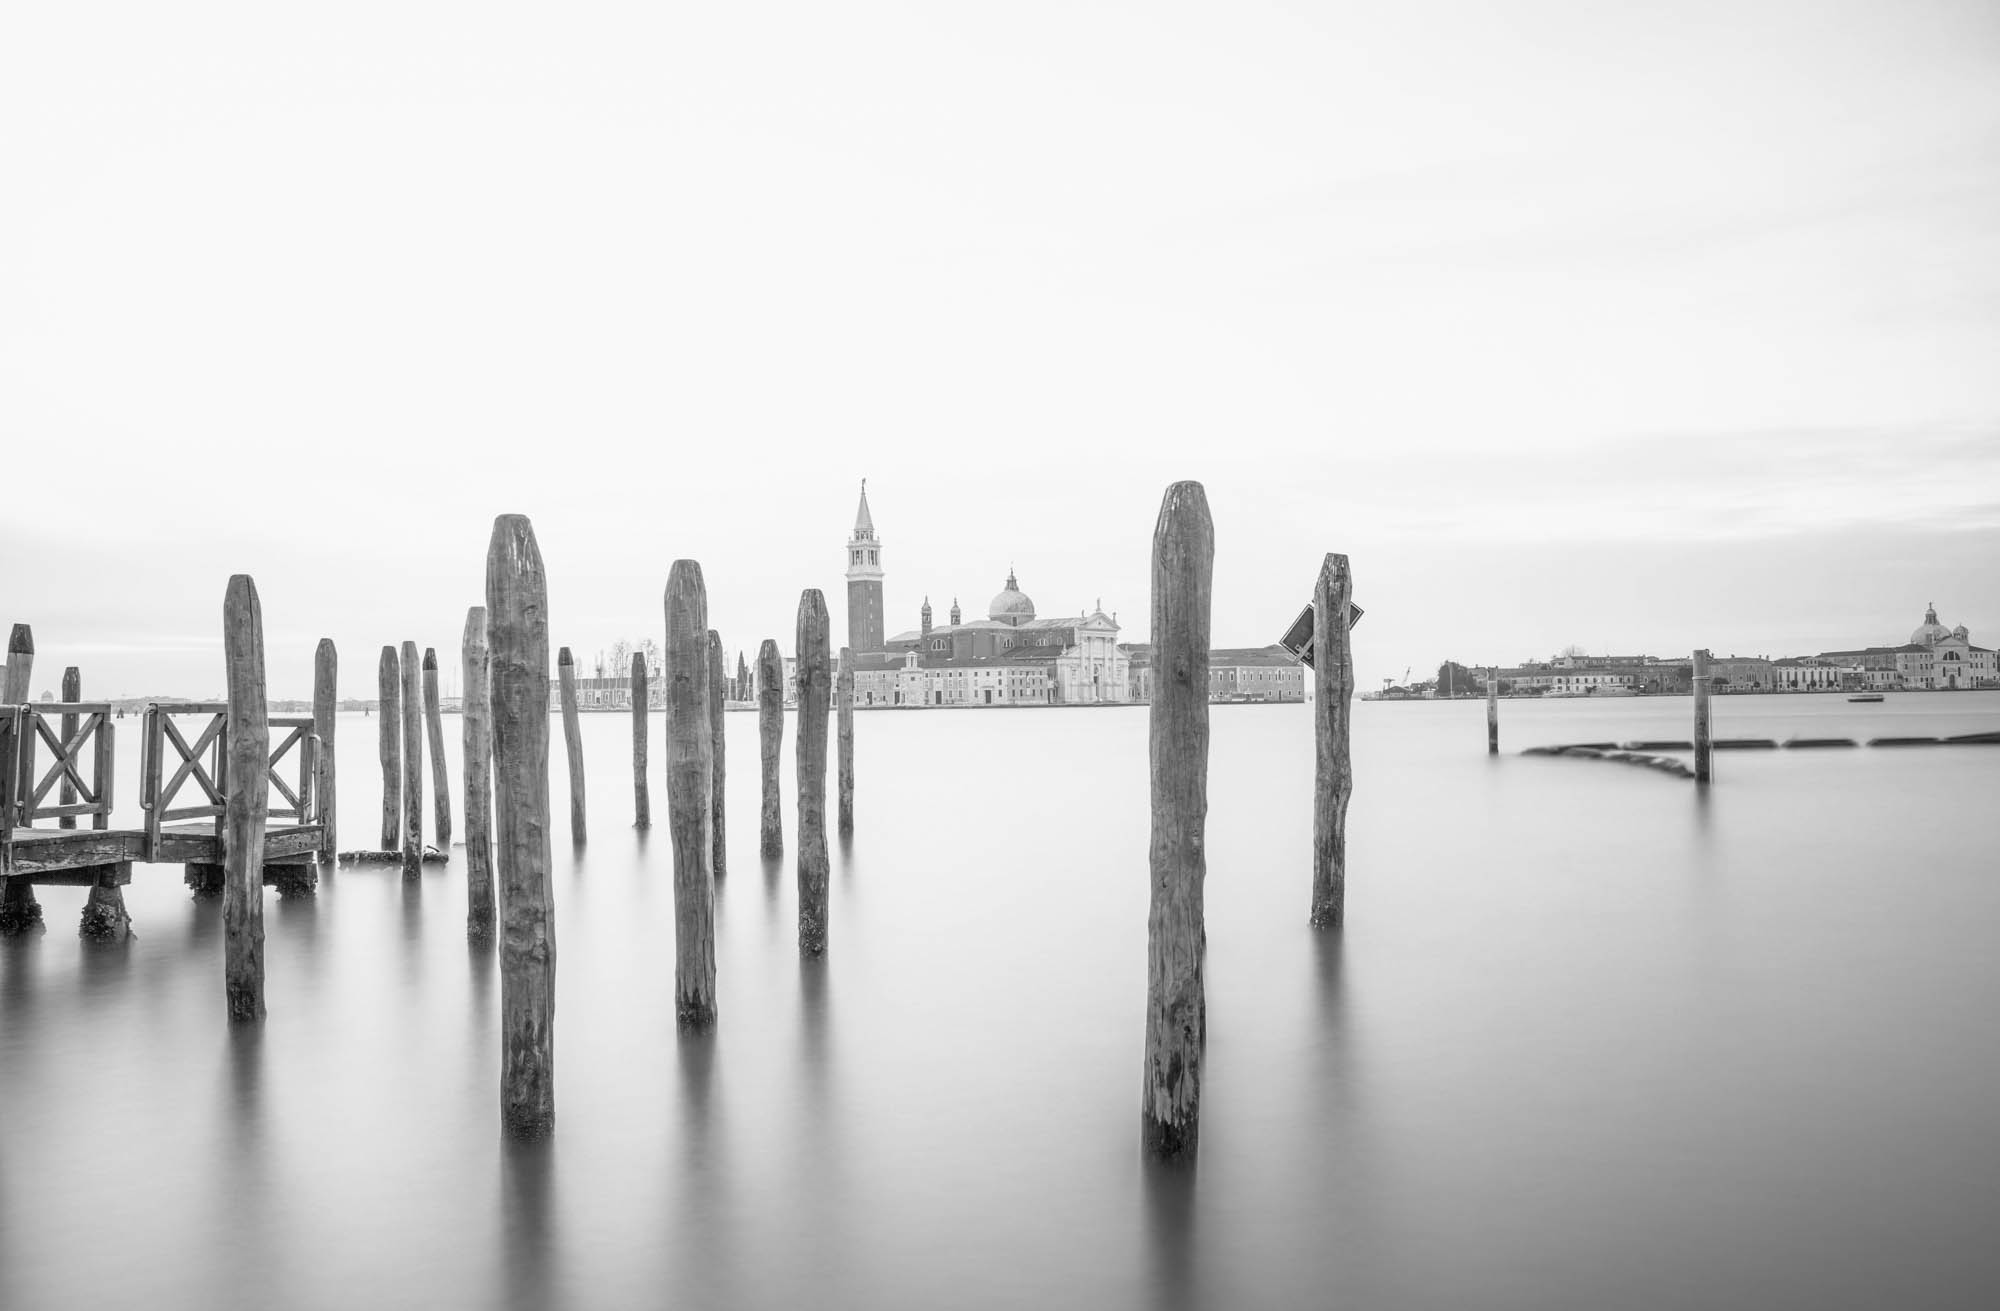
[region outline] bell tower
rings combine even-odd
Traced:
[[[855,524],[847,545],[848,645],[855,653],[881,651],[884,647],[883,584],[884,573],[880,559],[881,544],[876,536],[863,479]]]

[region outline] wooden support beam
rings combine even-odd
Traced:
[[[775,640],[767,638],[760,644],[756,675],[762,775],[761,782],[760,853],[767,859],[781,858],[784,848],[781,815],[780,769],[783,729],[783,662]]]
[[[1349,738],[1353,676],[1349,628],[1352,582],[1348,557],[1331,552],[1325,556],[1315,586],[1313,655],[1315,747],[1315,785],[1312,890],[1309,923],[1315,927],[1336,927],[1344,918],[1345,826],[1352,786]]]
[[[1166,490],[1154,534],[1151,591],[1156,687],[1150,710],[1151,827],[1147,1005],[1141,1142],[1149,1156],[1192,1159],[1197,1149],[1205,1033],[1204,950],[1205,819],[1207,806],[1208,694],[1213,528],[1202,484],[1183,480]],[[1344,606],[1329,615],[1335,627],[1344,627]],[[1315,666],[1334,655],[1316,645]]]
[[[426,647],[423,656],[423,690],[427,739],[431,768],[435,824],[435,844],[439,851],[449,853],[453,829],[449,786],[444,750],[437,658],[434,648]]]
[[[1487,735],[1489,754],[1497,755],[1499,751],[1498,688],[1498,667],[1490,667],[1487,683]]]
[[[28,702],[35,649],[30,624],[18,623],[13,626],[9,637],[4,680],[0,680],[0,706],[14,706]],[[11,935],[43,926],[43,912],[31,885],[20,879],[8,879],[0,887],[0,935]],[[10,758],[0,764],[0,783],[12,786],[31,742],[4,741]],[[12,810],[12,797],[0,798],[0,805]]]
[[[632,751],[635,797],[635,829],[646,830],[651,828],[648,772],[648,729],[649,711],[648,670],[644,653],[635,651],[631,656],[630,675],[633,743]]]
[[[400,660],[394,645],[383,645],[378,662],[378,718],[379,754],[383,783],[380,847],[385,852],[399,851],[401,846],[402,813]]]
[[[558,657],[558,672],[560,684],[560,698],[570,795],[571,836],[574,844],[581,845],[586,841],[585,771],[575,684],[574,666],[570,648],[563,646]]]
[[[851,836],[853,829],[853,802],[854,656],[851,648],[841,647],[836,696],[837,751],[837,831],[842,838]]]
[[[668,754],[666,779],[673,861],[676,938],[676,1019],[683,1028],[706,1029],[715,1023],[717,1011],[714,935],[713,750],[712,685],[705,588],[701,567],[694,560],[680,559],[672,563],[664,594],[666,695],[665,720]]]
[[[94,876],[89,884],[89,892],[80,917],[79,936],[86,941],[108,943],[121,942],[130,937],[131,923],[121,888],[131,880],[130,862],[121,862],[115,865],[94,867],[90,872]]]
[[[496,853],[502,935],[500,944],[503,1045],[501,1115],[504,1132],[520,1139],[546,1137],[555,1129],[553,1037],[556,948],[551,889],[548,765],[549,660],[546,574],[530,521],[520,514],[496,518],[487,558],[486,601],[490,666]]]
[[[61,685],[61,700],[65,703],[77,703],[81,701],[80,669],[69,665],[64,672]],[[76,804],[78,796],[77,789],[69,773],[64,771],[59,790],[59,804],[65,806]],[[71,743],[76,734],[78,722],[77,714],[65,712],[61,715],[59,723],[60,735],[65,744]],[[73,829],[77,826],[74,814],[61,816],[58,820],[58,829]]]
[[[0,705],[19,705],[30,701],[30,683],[35,651],[31,625],[18,623],[12,626],[8,645],[4,684],[0,686]]]
[[[487,612],[484,606],[469,607],[462,632],[462,734],[465,834],[469,934],[482,937],[493,933],[495,917],[491,840],[491,801],[492,751]]]
[[[314,732],[319,741],[314,780],[316,813],[322,830],[320,863],[332,864],[337,851],[337,821],[335,732],[337,721],[338,658],[333,638],[319,639],[315,655],[313,706]]]
[[[1695,723],[1693,736],[1694,744],[1694,774],[1697,785],[1705,785],[1712,781],[1712,752],[1709,662],[1712,654],[1705,649],[1693,651],[1691,675]]]
[[[254,581],[240,573],[229,580],[224,609],[224,643],[228,694],[224,836],[225,878],[223,896],[227,1009],[231,1021],[261,1020],[265,1016],[262,902],[262,884],[268,792],[269,732],[261,608]]]
[[[423,842],[423,686],[418,651],[413,641],[404,641],[400,653],[401,689],[401,743],[403,796],[402,800],[403,826],[402,838],[403,872],[406,879],[420,877]]]
[[[798,933],[801,955],[819,957],[827,951],[829,860],[826,829],[827,725],[831,697],[830,640],[827,608],[820,589],[805,589],[799,603],[796,626],[796,737]]]
[[[712,810],[712,874],[718,880],[726,875],[725,771],[725,704],[727,696],[726,664],[721,640],[717,631],[710,628],[707,632],[707,659],[709,671],[709,709],[712,770],[711,806]]]

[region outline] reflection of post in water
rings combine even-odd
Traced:
[[[802,957],[800,961],[800,984],[801,988],[800,1063],[808,1094],[805,1102],[817,1112],[823,1112],[827,1103],[826,1095],[828,1080],[827,1019],[828,965],[824,957]]]
[[[501,1246],[505,1262],[494,1265],[505,1268],[503,1298],[487,1298],[487,1304],[529,1311],[540,1311],[557,1304],[557,1239],[554,1230],[554,1185],[556,1145],[551,1141],[506,1141],[502,1150]]]
[[[1173,1311],[1205,1305],[1199,1295],[1195,1246],[1197,1167],[1193,1158],[1175,1161],[1141,1158],[1142,1184],[1145,1195],[1148,1306]]]
[[[701,1272],[702,1281],[725,1280],[733,1266],[731,1250],[734,1224],[720,1121],[715,1112],[713,1092],[718,1036],[711,1031],[682,1031],[677,1046],[680,1100],[681,1153],[677,1174],[682,1188],[673,1229],[677,1236],[676,1268]],[[731,1305],[737,1300],[728,1290],[706,1281],[702,1297],[689,1299],[703,1305]]]
[[[422,951],[423,929],[422,884],[417,879],[403,882],[401,889],[401,936],[403,947],[405,984],[412,985],[420,984],[422,977]]]

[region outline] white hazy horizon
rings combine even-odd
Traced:
[[[921,601],[979,616],[1011,566],[1042,614],[1116,610],[1125,640],[1147,640],[1149,534],[1168,482],[1201,479],[1217,521],[1214,646],[1273,642],[1307,599],[1322,552],[1348,552],[1366,618],[1355,633],[1359,688],[1452,660],[1509,663],[1559,650],[1791,654],[1902,641],[1930,603],[1989,647],[2000,632],[2000,10],[1977,1],[1692,3],[1646,12],[1587,3],[1361,5],[643,6],[352,5],[326,13],[196,2],[23,8],[0,44],[0,431],[12,492],[0,517],[0,622],[34,625],[37,695],[78,664],[87,697],[219,690],[221,597],[231,572],[258,580],[273,696],[305,696],[317,639],[339,644],[343,696],[370,697],[378,648],[411,639],[451,670],[496,513],[530,514],[550,573],[552,640],[587,660],[620,638],[659,637],[670,561],[699,559],[727,650],[790,644],[799,589],[819,586],[844,633],[843,545],[864,476],[884,546],[886,629],[915,628]]]

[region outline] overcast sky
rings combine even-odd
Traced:
[[[620,637],[659,636],[669,562],[699,558],[727,645],[790,640],[800,588],[822,587],[844,632],[843,544],[864,475],[885,547],[888,629],[914,627],[922,598],[980,615],[1012,565],[1042,614],[1114,609],[1130,641],[1147,636],[1149,534],[1170,480],[1203,480],[1217,522],[1215,644],[1271,642],[1306,601],[1323,551],[1348,551],[1366,618],[1355,634],[1361,687],[1443,659],[1510,662],[1562,648],[1786,654],[1904,639],[1928,602],[1990,646],[2000,631],[2000,5],[1966,3],[1106,4],[206,4],[15,4],[0,31],[0,434],[9,469],[0,521],[0,618],[35,624],[38,692],[77,663],[88,694],[220,692],[220,614],[228,574],[249,571],[261,588],[274,695],[305,695],[317,637],[340,643],[344,695],[371,696],[380,644],[436,645],[449,669],[497,512],[529,513],[550,571],[554,639],[588,657]]]

